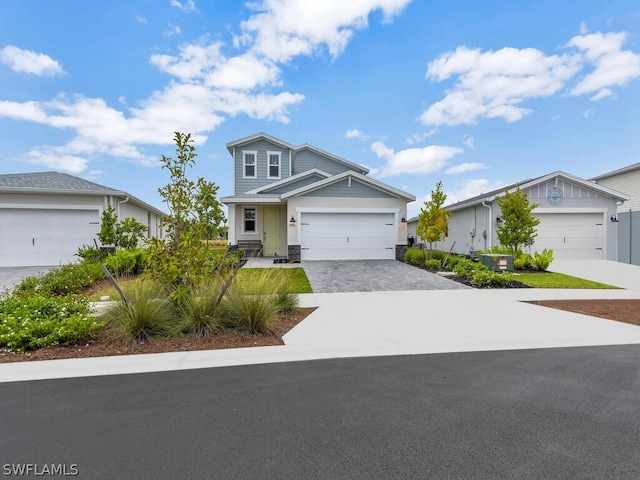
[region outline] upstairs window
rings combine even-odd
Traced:
[[[243,151],[243,178],[257,178],[257,151]]]
[[[256,208],[244,208],[244,232],[256,232]]]
[[[267,152],[268,164],[268,179],[280,179],[281,175],[280,173],[281,159],[281,152]]]

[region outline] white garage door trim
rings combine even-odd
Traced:
[[[565,209],[559,210],[546,209],[542,210],[536,210],[532,213],[541,220],[537,228],[538,232],[531,251],[540,251],[545,248],[553,249],[555,258],[592,259],[599,259],[606,258],[606,210],[600,211],[577,209]]]
[[[100,228],[100,208],[96,206],[65,206],[59,209],[57,205],[47,205],[44,209],[33,205],[22,208],[10,207],[0,208],[0,266],[48,266],[77,261],[76,253],[79,246],[83,244],[91,244]]]
[[[397,236],[397,211],[388,212],[374,210],[366,212],[345,210],[338,212],[332,212],[319,210],[314,212],[300,212],[300,230],[301,260],[344,260],[367,259],[394,259]]]

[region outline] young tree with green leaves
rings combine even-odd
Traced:
[[[140,240],[142,240],[146,235],[148,227],[144,224],[131,217],[126,217],[123,221],[118,221],[116,210],[113,206],[107,206],[103,211],[101,218],[101,228],[97,236],[103,246],[109,246],[120,247],[126,249],[132,249],[137,247]]]
[[[210,257],[210,250],[206,240],[221,229],[222,224],[225,220],[221,203],[217,200],[216,195],[219,187],[201,177],[194,181],[187,177],[187,169],[194,166],[196,154],[191,135],[175,132],[176,158],[161,156],[162,168],[169,171],[170,181],[167,185],[158,189],[169,210],[169,215],[163,217],[162,224],[168,234],[166,239],[150,239],[150,272],[152,276],[166,284],[181,285],[187,286],[192,285],[206,274]]]
[[[416,233],[420,238],[429,243],[429,248],[431,251],[433,242],[441,241],[445,238],[448,228],[448,219],[453,213],[443,208],[447,196],[442,190],[442,183],[440,180],[436,185],[436,190],[431,192],[431,200],[425,201],[424,206],[419,212]]]
[[[509,193],[506,189],[504,197],[497,197],[496,200],[502,211],[501,216],[503,223],[497,229],[497,236],[500,243],[508,249],[511,254],[515,256],[522,246],[532,243],[537,233],[536,227],[541,221],[532,215],[531,211],[540,205],[537,203],[529,203],[526,193],[517,188],[513,193]]]

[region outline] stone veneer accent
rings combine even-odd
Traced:
[[[398,261],[405,262],[405,259],[407,251],[407,245],[405,244],[396,244],[395,255],[396,260]]]
[[[289,263],[299,263],[301,260],[301,256],[300,245],[288,245],[288,259]]]

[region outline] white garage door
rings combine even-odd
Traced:
[[[93,240],[100,228],[98,210],[34,209],[0,209],[0,266],[48,266],[77,261],[78,257],[73,256],[77,253],[77,248],[83,244],[93,244]]]
[[[301,219],[301,260],[381,259],[395,259],[395,245],[397,237],[397,228],[395,224],[395,215],[391,213],[303,213]]]
[[[537,228],[538,233],[531,251],[540,251],[545,248],[553,250],[555,258],[596,259],[604,258],[604,243],[605,227],[602,213],[546,213],[534,215],[541,220]]]

